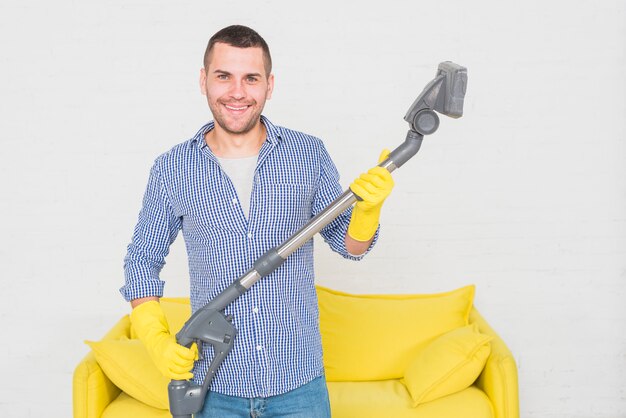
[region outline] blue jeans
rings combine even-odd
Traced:
[[[196,418],[276,418],[330,418],[330,407],[325,377],[321,376],[302,386],[286,393],[266,398],[245,398],[229,396],[214,392],[209,392],[205,401],[203,410],[193,416]]]

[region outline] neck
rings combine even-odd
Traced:
[[[213,129],[205,134],[205,141],[211,150],[217,157],[228,158],[242,158],[254,156],[258,154],[262,145],[265,141],[266,137],[266,129],[263,123],[259,122],[255,127],[249,131],[244,133],[232,133],[225,130],[216,122]]]

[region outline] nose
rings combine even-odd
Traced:
[[[234,99],[238,100],[242,99],[246,97],[246,92],[245,87],[243,81],[239,80],[233,80],[231,86],[230,85],[229,95]]]

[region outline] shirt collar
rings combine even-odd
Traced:
[[[266,129],[266,141],[271,144],[277,144],[281,139],[281,135],[280,128],[274,125],[269,119],[262,115],[261,116],[261,122],[265,125]],[[204,137],[206,133],[210,131],[214,128],[215,122],[212,120],[200,128],[200,130],[196,133],[192,139],[193,142],[197,142],[197,145],[201,148],[207,147]]]

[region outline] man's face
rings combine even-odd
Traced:
[[[268,76],[265,71],[262,48],[258,47],[246,48],[238,48],[222,43],[216,43],[213,48],[208,68],[202,69],[200,76],[200,85],[202,94],[206,96],[211,111],[217,125],[230,134],[246,134],[260,122],[260,116],[265,104],[266,100],[270,99],[273,88],[274,80],[272,73]]]

